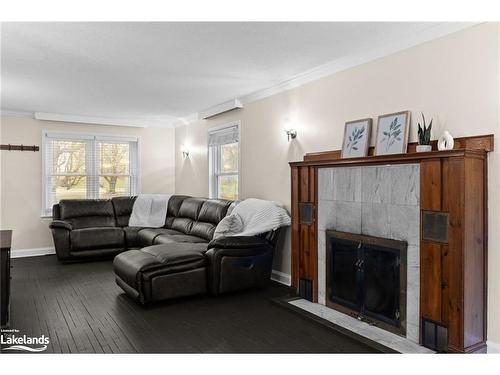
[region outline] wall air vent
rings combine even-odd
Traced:
[[[243,108],[243,107],[242,103],[237,99],[233,99],[235,100],[228,101],[212,107],[200,112],[199,114],[199,118],[202,119],[208,119],[217,115],[233,110]]]

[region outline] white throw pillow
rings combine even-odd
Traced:
[[[238,214],[232,214],[223,218],[218,224],[215,230],[213,238],[215,239],[220,237],[231,236],[229,235],[240,233],[244,228],[243,222],[241,218]]]

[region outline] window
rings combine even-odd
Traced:
[[[239,199],[239,124],[232,124],[209,131],[208,137],[210,176],[209,187],[210,193],[210,197],[233,200]]]
[[[138,191],[138,142],[137,138],[98,136],[79,134],[66,134],[45,132],[43,136],[44,165],[43,188],[44,186],[43,216],[51,216],[52,205],[63,199],[105,199],[117,196],[135,195]]]

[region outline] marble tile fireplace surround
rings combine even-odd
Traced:
[[[319,168],[318,174],[318,304],[326,307],[326,229],[403,241],[407,242],[407,272],[406,341],[419,345],[419,302],[420,294],[419,285],[420,275],[419,271],[420,265],[420,164],[397,164],[393,165],[344,167]],[[400,336],[384,331],[384,334],[395,336],[394,341],[403,340]],[[343,326],[349,326],[348,319],[357,320],[347,315]],[[373,332],[382,329],[377,327],[369,327]]]

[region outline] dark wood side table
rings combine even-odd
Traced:
[[[1,261],[0,266],[0,274],[1,296],[0,308],[1,310],[1,328],[8,326],[9,321],[10,289],[10,258],[11,246],[12,230],[0,230],[0,257]]]

